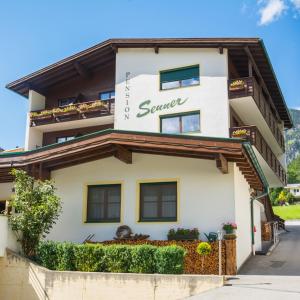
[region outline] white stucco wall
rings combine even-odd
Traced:
[[[256,231],[254,234],[255,247],[255,251],[261,251],[262,249],[261,227],[261,217],[264,212],[264,207],[259,201],[255,200],[253,203],[253,216],[254,224]]]
[[[225,221],[234,220],[234,205],[233,170],[230,164],[230,174],[223,175],[217,168],[214,161],[164,156],[140,154],[133,154],[133,165],[125,164],[113,157],[63,169],[52,172],[52,178],[56,181],[57,192],[63,200],[63,213],[47,238],[57,240],[69,240],[81,243],[89,234],[95,234],[95,241],[112,239],[115,235],[116,230],[120,223],[114,224],[83,224],[83,200],[84,186],[87,182],[92,184],[103,181],[123,181],[123,220],[122,224],[130,226],[135,233],[149,234],[152,239],[166,239],[168,230],[172,228],[181,227],[190,228],[197,227],[202,232],[217,231]],[[169,179],[174,178],[179,179],[179,221],[167,223],[137,223],[137,181],[144,179]]]
[[[115,124],[115,129],[136,130],[150,132],[159,132],[160,128],[159,115],[200,110],[201,128],[201,132],[196,134],[205,136],[228,137],[229,119],[229,107],[227,87],[227,77],[228,73],[227,60],[227,52],[225,49],[223,54],[219,54],[218,49],[160,49],[158,54],[154,53],[154,49],[126,49],[122,48],[118,50],[116,58],[116,91]],[[200,68],[200,85],[169,90],[160,91],[159,80],[159,71],[182,67],[199,64]],[[151,100],[151,106],[165,104],[176,98],[188,99],[184,104],[139,118],[136,113],[140,112],[139,106],[143,101]],[[125,110],[128,110],[129,120],[125,116]],[[126,82],[126,72],[128,77]]]
[[[0,183],[0,200],[9,200],[11,197],[12,193],[13,183]]]
[[[250,199],[249,186],[247,182],[235,163],[234,168],[234,184],[235,206],[235,221],[237,225],[237,231],[236,229],[237,239],[237,268],[240,268],[241,266],[251,253],[251,222],[250,203]]]

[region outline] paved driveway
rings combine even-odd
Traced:
[[[207,300],[216,299],[220,300],[224,299],[228,300],[243,299],[286,300],[300,299],[300,221],[287,223],[287,228],[289,231],[280,235],[280,242],[269,256],[257,256],[250,258],[240,271],[240,275],[228,279],[227,286],[214,290],[189,298],[194,300],[199,299]]]

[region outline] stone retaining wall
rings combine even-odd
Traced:
[[[195,295],[208,290],[222,286],[224,280],[222,276],[199,275],[168,275],[146,274],[128,274],[106,273],[72,272],[67,272],[51,271],[39,266],[24,258],[8,250],[6,257],[0,259],[0,290],[1,300],[90,300],[107,299],[130,300],[167,299],[171,300],[176,299],[182,299],[189,296]]]

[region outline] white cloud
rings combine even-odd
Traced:
[[[290,0],[294,6],[297,10],[300,10],[300,0]]]
[[[284,12],[287,8],[285,4],[284,0],[259,0],[258,3],[262,5],[262,6],[259,11],[260,17],[259,25],[266,25],[278,19]],[[290,1],[296,2],[300,4],[300,0],[292,0]]]

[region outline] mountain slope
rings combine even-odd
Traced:
[[[292,109],[290,111],[294,124],[294,128],[287,130],[285,136],[286,140],[286,144],[287,164],[288,164],[297,157],[300,153],[300,110]]]

